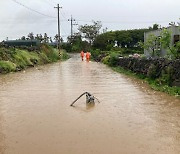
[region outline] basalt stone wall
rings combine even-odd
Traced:
[[[122,67],[122,68],[131,70],[131,71],[136,73],[145,75],[145,76],[153,79],[157,79],[159,82],[168,84],[171,86],[180,86],[180,59],[173,61],[165,59],[147,59],[129,58],[120,58],[119,60],[118,58],[116,65]]]

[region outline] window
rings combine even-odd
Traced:
[[[180,42],[180,35],[174,35],[174,44],[176,44],[179,40]]]

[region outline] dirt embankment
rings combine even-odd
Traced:
[[[59,55],[59,51],[45,44],[43,44],[38,48],[34,48],[34,50],[30,50],[22,48],[9,48],[1,47],[0,50],[0,73],[6,73],[11,72],[20,71],[28,67],[33,67],[36,65],[40,65],[48,63],[55,62],[61,59]],[[67,53],[66,55],[63,51],[62,58],[67,58]]]

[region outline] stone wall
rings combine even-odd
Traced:
[[[150,78],[160,80],[158,81],[163,83],[167,82],[170,86],[180,86],[180,59],[173,61],[172,61],[165,59],[147,59],[129,58],[119,58],[117,61],[117,66],[119,66],[125,69],[131,70],[131,71],[136,73],[145,75],[145,76]]]

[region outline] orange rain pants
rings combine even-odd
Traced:
[[[81,56],[83,62],[84,56],[84,52],[82,50],[80,54]]]
[[[86,54],[86,59],[89,63],[90,57],[90,53],[88,51]]]

